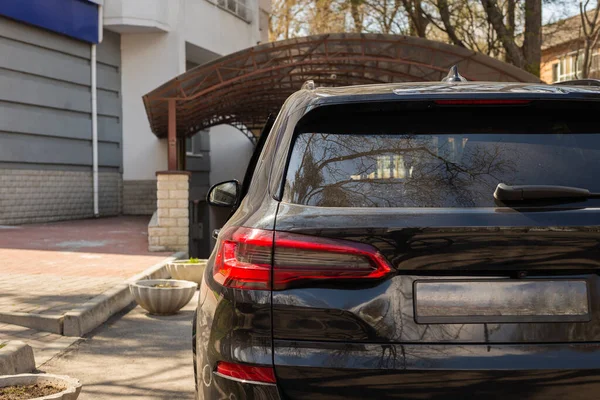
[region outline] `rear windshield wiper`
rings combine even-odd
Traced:
[[[494,193],[494,198],[499,201],[514,202],[530,202],[554,200],[558,200],[567,202],[582,201],[594,198],[600,198],[600,193],[592,193],[588,190],[583,188],[559,186],[548,185],[525,185],[511,186],[499,182]]]

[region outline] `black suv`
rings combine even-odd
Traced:
[[[221,229],[201,286],[194,337],[196,377],[199,399],[468,399],[472,398],[573,399],[600,397],[600,204],[600,123],[600,90],[589,86],[467,82],[463,83],[419,83],[307,89],[294,93],[284,104],[242,186],[234,181],[213,186],[209,194],[209,203],[236,208],[228,223]]]

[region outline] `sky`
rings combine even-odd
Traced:
[[[553,0],[551,1],[544,1],[542,12],[542,18],[544,24],[549,23],[575,15],[579,12],[579,5],[578,1],[570,0]],[[588,6],[588,9],[592,9],[594,6]]]

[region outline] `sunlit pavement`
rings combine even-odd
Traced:
[[[165,259],[170,253],[148,253],[147,228],[149,217],[116,217],[19,226],[0,226],[0,309],[4,312],[19,312],[49,314],[63,314],[136,274]]]
[[[68,375],[80,379],[83,384],[83,391],[79,398],[84,400],[123,399],[194,399],[194,387],[191,345],[191,323],[197,300],[197,294],[179,314],[172,316],[150,316],[142,309],[138,307],[117,315],[79,342],[73,345],[63,354],[49,361],[38,369],[48,373]]]

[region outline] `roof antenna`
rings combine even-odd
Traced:
[[[455,66],[452,66],[447,76],[446,77],[442,79],[442,82],[452,83],[461,82],[467,82],[467,79],[466,79],[459,74],[457,65],[453,65]]]
[[[308,80],[302,85],[302,89],[307,90],[314,90],[315,88],[315,84],[313,80]]]

